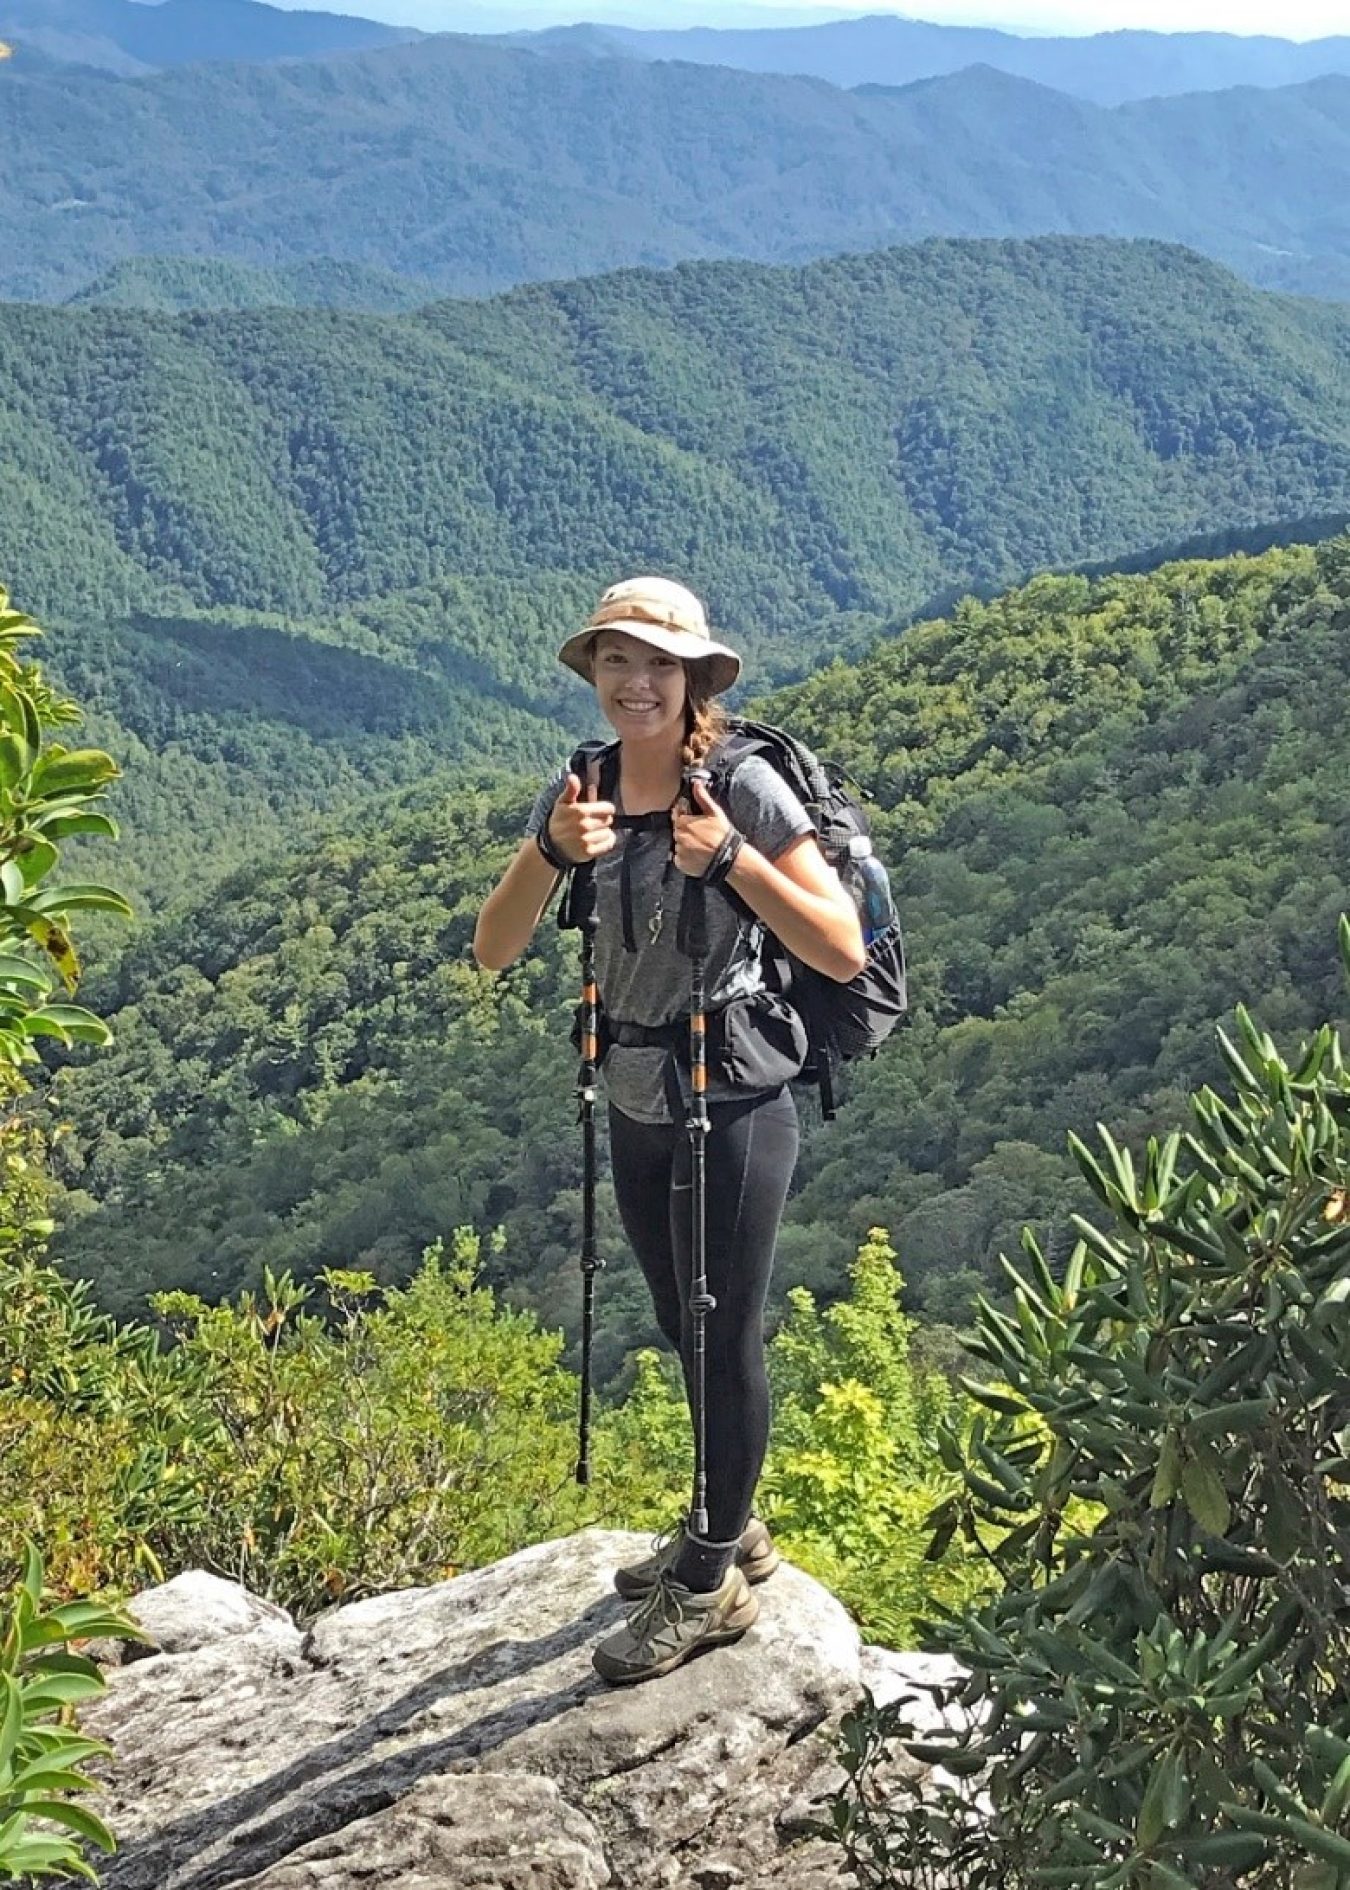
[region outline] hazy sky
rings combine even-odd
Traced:
[[[904,10],[914,17],[951,23],[995,25],[1016,31],[1098,32],[1129,27],[1156,30],[1207,30],[1302,39],[1350,33],[1350,0],[982,0],[932,0],[931,4]],[[662,24],[755,23],[755,7],[698,0],[586,0],[570,12],[564,0],[479,0],[479,4],[459,4],[457,0],[272,0],[278,5],[326,5],[333,10],[436,30],[497,24],[495,20],[474,21],[474,14],[510,14],[523,23],[534,17],[542,25],[566,18],[630,18],[635,24],[658,15]],[[804,20],[890,9],[877,5],[834,9],[811,0],[794,9],[791,0],[777,0],[762,22],[775,24],[796,10]]]

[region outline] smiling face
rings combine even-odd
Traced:
[[[593,672],[600,708],[622,742],[664,741],[678,748],[683,743],[685,731],[686,680],[684,663],[625,632],[605,630],[596,637]]]

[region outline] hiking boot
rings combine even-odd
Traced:
[[[640,1600],[651,1592],[661,1573],[673,1567],[683,1540],[683,1528],[678,1526],[655,1540],[653,1553],[639,1562],[616,1570],[613,1580],[614,1589],[626,1600]],[[756,1585],[766,1580],[779,1566],[781,1558],[764,1523],[758,1517],[751,1517],[739,1540],[735,1562],[748,1583]]]
[[[757,1619],[760,1605],[739,1569],[733,1566],[717,1589],[707,1594],[676,1584],[666,1572],[661,1573],[647,1596],[630,1610],[625,1626],[599,1644],[593,1654],[594,1668],[610,1684],[635,1683],[667,1673],[706,1648],[737,1640]]]

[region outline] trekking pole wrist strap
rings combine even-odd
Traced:
[[[726,835],[711,859],[703,876],[703,883],[712,886],[721,885],[728,877],[745,843],[745,835],[733,828]]]
[[[534,837],[539,853],[555,872],[564,873],[570,872],[576,864],[561,853],[549,834],[546,821],[537,830]]]

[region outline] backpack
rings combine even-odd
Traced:
[[[862,924],[868,963],[852,980],[842,984],[804,964],[764,927],[760,950],[768,988],[786,998],[805,1024],[809,1047],[800,1079],[819,1085],[824,1119],[835,1115],[834,1072],[837,1065],[874,1053],[908,1012],[907,981],[903,936],[893,908],[886,871],[874,851],[868,817],[839,765],[821,761],[802,741],[774,725],[729,716],[727,733],[706,761],[712,796],[725,808],[736,769],[752,755],[760,755],[778,773],[810,817],[823,854],[855,901]],[[585,744],[572,758],[568,767],[585,780],[587,767],[598,762],[601,797],[613,798],[619,744]],[[558,915],[561,926],[577,925],[586,896],[578,882],[591,877],[586,869],[574,869],[570,892]],[[751,918],[756,917],[728,885],[715,889]]]

